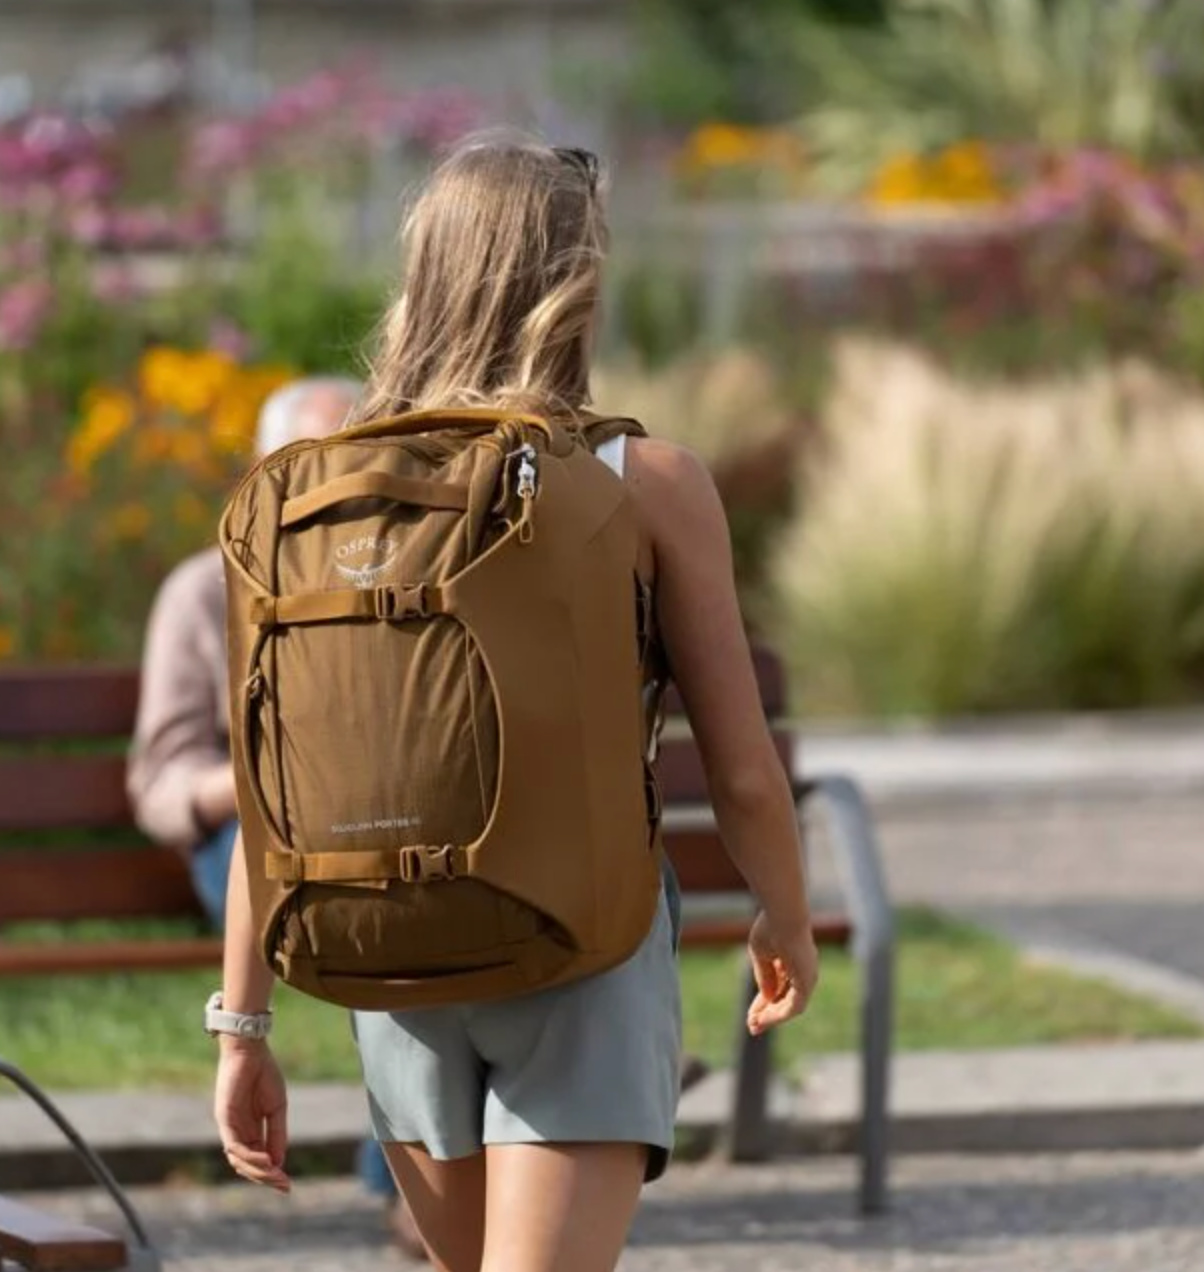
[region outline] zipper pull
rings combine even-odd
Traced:
[[[536,463],[537,454],[533,446],[528,443],[519,448],[517,453],[518,459],[518,484],[517,493],[521,499],[532,499],[536,493],[538,474]]]
[[[518,525],[518,541],[525,546],[533,541],[533,505],[538,483],[537,454],[533,446],[528,443],[520,447],[517,453],[518,459],[518,477],[517,494],[523,505]]]

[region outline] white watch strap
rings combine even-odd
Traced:
[[[215,992],[207,1001],[204,1014],[204,1029],[209,1035],[225,1034],[247,1039],[264,1039],[270,1034],[272,1019],[271,1010],[260,1013],[242,1013],[224,1010],[220,992]]]

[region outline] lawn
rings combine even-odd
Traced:
[[[925,911],[904,911],[899,922],[896,1036],[898,1049],[1007,1046],[1047,1042],[1201,1036],[1202,1027],[1176,1013],[1104,984],[1028,963],[1009,946],[972,927]],[[53,1089],[154,1086],[200,1087],[212,1080],[213,1044],[199,1029],[200,1008],[215,982],[215,971],[38,979],[0,981],[0,1054]],[[359,1075],[345,1012],[286,990],[277,999],[276,1049],[288,1076],[295,1080],[353,1079]],[[687,1048],[714,1063],[724,1063],[731,1054],[742,953],[688,953],[682,963]],[[780,1031],[779,1062],[789,1064],[810,1053],[854,1048],[857,995],[856,971],[846,954],[825,953],[821,986],[806,1018]]]

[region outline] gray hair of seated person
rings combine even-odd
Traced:
[[[298,417],[306,403],[315,393],[332,393],[346,398],[348,418],[362,394],[363,386],[360,381],[348,376],[308,376],[291,381],[270,394],[261,407],[257,424],[255,443],[256,454],[262,457],[297,439]]]

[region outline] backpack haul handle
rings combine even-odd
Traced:
[[[373,420],[336,435],[343,438],[365,438],[377,436],[401,437],[443,430],[465,430],[483,434],[493,432],[503,424],[517,424],[543,433],[553,454],[563,455],[571,445],[566,429],[557,422],[537,415],[520,412],[507,412],[492,408],[465,407],[419,410]]]

